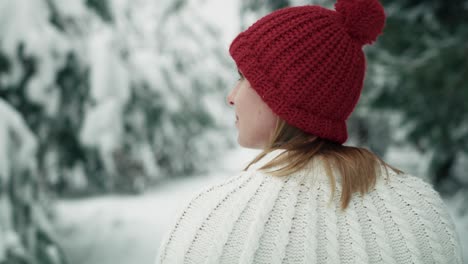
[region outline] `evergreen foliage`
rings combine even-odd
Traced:
[[[209,159],[229,143],[225,134],[226,120],[219,109],[224,110],[224,93],[232,66],[226,61],[225,47],[221,45],[219,30],[200,17],[186,1],[143,1],[135,2],[95,0],[66,2],[57,0],[8,0],[0,2],[0,86],[0,202],[0,263],[67,263],[58,245],[50,219],[52,212],[51,202],[55,196],[86,195],[105,191],[139,193],[150,183],[156,183],[166,178],[191,174],[208,169]]]
[[[408,129],[406,135],[407,141],[415,146],[422,152],[433,153],[428,173],[438,190],[444,192],[453,192],[453,188],[468,188],[454,176],[453,169],[457,156],[468,153],[468,84],[465,80],[468,73],[468,63],[466,59],[468,52],[466,44],[468,40],[468,31],[466,31],[468,11],[468,1],[383,1],[388,11],[388,17],[384,35],[380,38],[372,59],[386,69],[379,91],[375,96],[371,104],[374,109],[397,109],[401,111],[403,126]]]

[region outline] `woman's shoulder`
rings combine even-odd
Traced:
[[[428,206],[433,206],[441,208],[445,208],[445,205],[440,195],[431,183],[421,177],[411,174],[403,172],[399,174],[390,168],[387,168],[387,170],[383,171],[382,175],[379,179],[374,190],[375,191],[382,195],[389,194],[393,199],[395,196],[403,201],[417,203]]]
[[[179,209],[177,215],[178,221],[183,221],[185,217],[190,217],[191,212],[200,215],[200,211],[209,211],[215,208],[221,202],[226,199],[227,196],[231,196],[235,194],[237,189],[241,188],[251,181],[250,173],[245,172],[241,172],[221,180],[209,183],[209,184],[198,190],[193,192],[189,199],[184,201]]]
[[[189,258],[196,262],[204,257],[205,252],[197,252],[195,251],[203,247],[203,243],[210,243],[216,234],[224,234],[224,229],[229,230],[230,219],[236,219],[241,213],[246,204],[255,199],[254,197],[260,194],[258,190],[261,185],[265,185],[268,180],[264,175],[251,171],[244,171],[219,182],[211,184],[196,193],[181,207],[176,215],[176,220],[170,231],[166,235],[161,244],[158,260],[161,262],[168,263],[185,263]],[[186,255],[183,253],[189,251]]]

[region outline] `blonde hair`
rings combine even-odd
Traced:
[[[279,118],[277,124],[270,141],[266,148],[250,162],[244,170],[246,170],[253,164],[257,162],[270,152],[279,149],[286,149],[283,153],[259,168],[262,171],[267,171],[270,175],[278,177],[289,175],[303,169],[315,157],[323,157],[325,169],[331,184],[332,198],[335,194],[336,181],[331,169],[331,165],[337,169],[341,176],[342,189],[340,201],[342,210],[346,209],[351,199],[352,193],[359,192],[363,195],[371,190],[375,185],[378,172],[380,172],[380,165],[383,165],[388,175],[387,166],[399,174],[404,172],[389,165],[375,154],[366,149],[357,147],[345,146],[339,144],[307,133],[299,129],[288,124],[283,120]],[[273,167],[280,168],[269,172]]]

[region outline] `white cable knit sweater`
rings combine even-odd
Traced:
[[[359,194],[354,194],[348,207],[344,213],[339,210],[340,185],[338,181],[334,201],[328,204],[331,193],[330,186],[321,161],[315,160],[310,169],[285,177],[274,177],[256,170],[282,151],[274,151],[248,170],[217,185],[211,186],[194,197],[180,213],[174,227],[164,238],[158,254],[156,263],[172,264],[183,263],[319,263],[342,264],[389,263],[395,264],[412,263],[462,264],[460,244],[453,225],[443,202],[430,185],[411,175],[398,175],[389,169],[389,180],[382,177],[378,179],[375,189],[361,198]]]

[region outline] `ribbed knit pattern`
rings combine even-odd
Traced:
[[[375,40],[384,27],[385,15],[382,7],[377,0],[340,0],[336,5],[336,11],[317,6],[304,6],[284,8],[263,17],[235,38],[230,47],[230,53],[242,73],[265,102],[274,112],[290,124],[312,134],[343,144],[347,138],[346,121],[357,103],[362,89],[366,64],[362,46]]]
[[[197,195],[181,210],[173,227],[166,235],[158,252],[157,263],[171,264],[184,263],[320,263],[341,264],[355,263],[424,264],[428,263],[447,264],[462,264],[460,245],[453,224],[441,199],[431,186],[420,179],[407,174],[398,175],[389,169],[389,177],[382,175],[377,181],[375,189],[362,197],[358,194],[353,195],[348,208],[344,212],[340,210],[340,184],[337,184],[335,198],[330,201],[331,192],[330,185],[321,160],[315,160],[308,169],[286,177],[274,177],[256,170],[282,151],[274,151],[248,170],[219,184],[208,187]]]

